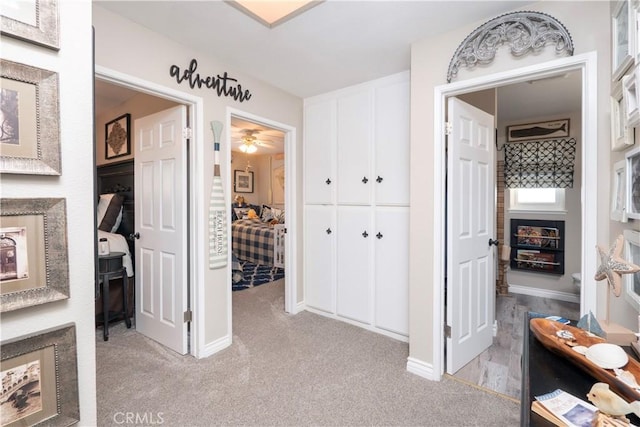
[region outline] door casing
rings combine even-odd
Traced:
[[[189,168],[188,185],[190,189],[189,194],[201,194],[204,187],[204,175],[197,172],[204,170],[204,110],[204,98],[186,93],[108,68],[95,65],[95,78],[121,86],[186,105],[188,112],[189,121],[192,132],[188,160]],[[208,356],[202,352],[206,349],[204,329],[204,293],[205,287],[204,276],[197,267],[208,265],[205,258],[206,254],[196,248],[205,247],[204,239],[208,236],[206,218],[196,213],[204,211],[202,205],[207,201],[202,201],[197,197],[189,197],[188,232],[190,236],[188,248],[190,261],[188,269],[189,281],[191,287],[189,293],[189,305],[193,313],[193,320],[191,324],[191,335],[188,353],[198,358]]]
[[[296,247],[297,225],[296,170],[296,127],[285,124],[237,109],[228,106],[226,116],[226,128],[231,130],[231,120],[232,116],[270,127],[284,132],[285,168],[285,205],[286,221],[285,248],[285,311],[290,314],[297,314],[302,308],[297,302],[297,251]],[[228,166],[225,179],[227,183],[226,194],[232,194],[232,185],[231,168]],[[232,143],[230,132],[226,132],[227,141],[225,157],[231,159],[231,147]],[[232,325],[232,302],[231,293],[229,293],[228,306],[229,325]],[[232,235],[229,224],[228,241],[228,247],[231,248],[231,241]],[[228,288],[231,289],[231,275],[228,275]],[[229,253],[229,265],[231,262],[231,253]]]
[[[434,185],[435,189],[434,218],[434,242],[441,242],[441,247],[434,251],[433,278],[434,287],[433,292],[432,322],[433,350],[432,380],[441,380],[445,367],[444,307],[445,283],[445,258],[447,243],[445,239],[446,215],[446,144],[445,127],[447,98],[453,96],[551,76],[577,70],[581,72],[582,82],[582,113],[581,134],[583,138],[581,186],[582,214],[581,236],[582,240],[581,261],[581,271],[583,283],[580,299],[581,305],[581,316],[590,311],[596,312],[596,288],[594,280],[585,275],[585,266],[597,265],[597,255],[595,250],[597,239],[597,173],[585,173],[597,170],[597,52],[589,52],[583,54],[453,83],[438,86],[434,88]]]

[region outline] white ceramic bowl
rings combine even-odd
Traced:
[[[628,356],[620,346],[608,343],[599,343],[591,346],[586,350],[585,357],[598,366],[605,369],[612,369],[624,367],[628,362]]]

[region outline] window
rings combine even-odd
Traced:
[[[561,212],[565,212],[565,188],[511,188],[509,191],[509,197],[510,201],[509,206],[509,210],[526,211],[538,211]]]

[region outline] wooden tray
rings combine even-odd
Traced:
[[[586,331],[579,328],[542,318],[535,318],[530,320],[530,328],[536,338],[549,350],[569,360],[581,369],[599,381],[608,383],[611,389],[628,401],[640,400],[640,392],[631,387],[617,377],[612,369],[603,369],[591,361],[585,356],[577,352],[562,339],[557,336],[556,332],[560,330],[566,330],[572,333],[578,345],[588,347],[594,344],[606,342],[603,338],[592,336]],[[636,380],[640,383],[640,363],[629,356],[629,362],[621,368],[633,374]],[[533,371],[530,375],[536,375]]]

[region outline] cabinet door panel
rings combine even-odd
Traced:
[[[340,97],[337,102],[337,150],[338,204],[370,204],[373,185],[375,181],[371,179],[370,172],[371,168],[372,98],[371,92],[367,90]]]
[[[331,207],[319,206],[305,206],[304,235],[304,267],[305,305],[331,313],[335,313],[335,274],[334,261],[336,228],[334,211]]]
[[[404,80],[380,87],[375,90],[375,134],[374,138],[375,150],[375,164],[373,182],[375,193],[376,204],[391,205],[409,205],[409,181],[410,111],[410,87],[408,77]]]
[[[330,204],[333,200],[334,189],[336,186],[336,178],[334,166],[336,133],[336,103],[334,99],[306,105],[304,113],[304,187],[305,191],[304,198],[306,204]]]
[[[375,305],[374,309],[375,317],[375,326],[389,331],[408,336],[409,262],[409,213],[408,208],[394,208],[376,208],[374,241],[375,263]],[[376,237],[380,232],[380,238]]]
[[[369,324],[371,316],[370,302],[371,298],[371,242],[374,237],[372,233],[370,207],[338,207],[337,239],[337,315]],[[366,232],[367,237],[362,236]]]

